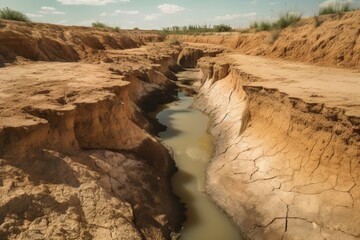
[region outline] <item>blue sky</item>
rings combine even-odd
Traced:
[[[318,10],[320,5],[330,4],[336,0],[229,0],[0,0],[0,8],[7,7],[24,12],[35,22],[43,22],[68,25],[83,25],[88,26],[95,21],[100,21],[112,26],[117,26],[124,29],[138,27],[142,29],[161,29],[161,28],[175,25],[204,24],[213,25],[222,23],[230,25],[235,28],[242,27],[247,27],[249,23],[255,20],[270,19],[275,19],[278,14],[285,11],[291,11],[302,12],[304,16],[313,16]],[[351,2],[355,7],[360,7],[360,0],[337,0],[342,1]]]

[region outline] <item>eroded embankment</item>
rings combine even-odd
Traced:
[[[210,44],[214,44],[224,46],[241,53],[249,55],[266,56],[304,62],[314,63],[319,65],[336,66],[356,68],[360,68],[360,23],[358,19],[360,18],[360,11],[354,11],[349,13],[320,16],[316,18],[309,18],[303,19],[298,23],[296,27],[289,27],[280,31],[251,33],[210,34],[192,35],[170,35],[169,39],[176,39],[184,42]]]
[[[178,230],[183,217],[177,200],[172,193],[169,178],[175,170],[174,163],[166,149],[153,136],[157,130],[156,125],[147,118],[144,112],[159,103],[163,103],[173,99],[174,85],[166,76],[173,77],[171,69],[175,67],[179,50],[177,46],[159,43],[130,50],[118,50],[108,47],[104,50],[96,51],[93,56],[105,56],[109,59],[104,63],[98,64],[23,61],[0,69],[0,99],[1,105],[0,130],[0,239],[154,239],[169,238],[171,232]],[[18,59],[17,49],[30,49],[19,41],[13,47],[6,45],[10,50],[0,51],[3,56],[12,51]],[[26,30],[35,31],[44,25],[35,25]],[[37,59],[35,52],[32,56],[37,60],[60,60],[58,59]],[[38,51],[36,43],[29,51]],[[63,40],[70,46],[71,42]],[[12,28],[19,27],[15,23]],[[81,44],[74,47],[81,48]],[[26,33],[22,37],[28,37]]]
[[[160,35],[143,31],[132,31],[120,30],[119,32],[105,29],[73,26],[64,26],[40,23],[28,23],[13,21],[0,20],[0,66],[5,63],[14,62],[20,57],[36,61],[58,61],[73,62],[81,60],[93,63],[102,61],[107,62],[112,61],[108,56],[105,50],[114,49],[118,50],[121,49],[136,48],[144,45],[148,42],[157,42],[163,39]]]
[[[359,239],[360,210],[359,117],[349,117],[340,109],[327,107],[322,104],[307,103],[274,89],[264,88],[260,86],[246,86],[254,79],[229,59],[219,57],[214,59],[204,58],[198,62],[204,76],[199,88],[200,94],[196,102],[196,107],[209,114],[212,119],[212,133],[216,138],[216,153],[208,169],[206,190],[216,203],[227,212],[238,225],[242,232],[253,239]]]

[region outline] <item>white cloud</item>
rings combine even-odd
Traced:
[[[100,14],[101,17],[110,16],[115,16],[123,14],[128,15],[135,15],[139,14],[139,11],[137,10],[116,10],[112,13],[110,13],[104,12]]]
[[[40,18],[44,16],[41,14],[37,14],[27,13],[25,14],[29,17],[36,18]]]
[[[113,3],[117,2],[126,3],[131,1],[129,0],[56,0],[59,2],[65,5],[105,5],[109,3]]]
[[[52,8],[54,7],[49,7],[43,6],[39,12],[41,14],[46,14],[59,15],[63,15],[66,13],[56,10],[58,9]]]
[[[249,13],[243,13],[233,14],[229,14],[221,16],[217,16],[213,19],[217,21],[222,20],[232,20],[236,19],[243,18],[255,17],[257,14],[256,12],[253,12]]]
[[[139,11],[135,10],[116,10],[115,13],[117,14],[121,14],[134,15],[139,14]]]
[[[144,20],[149,21],[158,19],[161,15],[162,14],[155,13],[146,15],[145,16]]]
[[[172,14],[186,10],[184,9],[186,8],[173,4],[164,4],[157,6],[158,10],[159,8],[161,12],[167,14]]]
[[[326,7],[338,4],[352,4],[353,2],[353,0],[339,0],[341,1],[337,0],[327,0],[319,4],[319,7]]]
[[[272,5],[276,5],[280,3],[278,2],[271,2],[268,4]]]

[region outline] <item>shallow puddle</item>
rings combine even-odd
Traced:
[[[205,178],[205,170],[214,150],[213,139],[208,133],[209,119],[206,115],[197,110],[189,108],[194,100],[192,96],[186,96],[181,90],[178,94],[179,100],[175,102],[165,105],[156,117],[161,124],[167,126],[167,130],[159,134],[162,142],[173,150],[176,163],[179,171],[172,177],[172,184],[175,194],[179,196],[187,209],[186,214],[187,220],[184,224],[181,240],[237,240],[241,239],[235,227],[225,215],[212,203],[204,192]],[[187,75],[182,73],[181,76]]]

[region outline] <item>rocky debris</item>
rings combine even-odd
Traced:
[[[204,76],[199,88],[200,93],[195,106],[209,114],[212,118],[211,133],[216,139],[216,153],[208,168],[206,190],[216,203],[227,212],[245,235],[252,239],[359,239],[360,209],[360,177],[359,152],[360,146],[359,123],[352,119],[359,119],[360,115],[354,106],[347,111],[356,115],[348,116],[342,108],[342,101],[338,101],[330,107],[322,103],[306,102],[297,97],[293,97],[297,91],[287,80],[301,80],[285,74],[281,82],[250,68],[252,57],[241,56],[242,61],[238,62],[234,54],[213,58],[203,58],[198,62]],[[301,81],[303,87],[320,86],[313,89],[313,94],[327,96],[318,100],[331,102],[339,96],[329,93],[326,85],[317,84],[329,70],[332,74],[338,70],[316,68],[312,78]],[[345,71],[333,76],[338,79],[344,79],[341,84],[347,86],[351,97],[352,82],[360,83],[360,77],[347,70],[353,77],[348,81],[341,77]],[[274,67],[269,59],[266,65],[255,67],[267,73]],[[280,68],[275,72],[282,74],[280,69],[286,73],[286,62],[273,61]],[[299,76],[303,70],[301,65],[297,68]],[[249,65],[241,64],[249,59]],[[274,85],[278,88],[262,87]],[[257,62],[262,63],[260,57]]]

